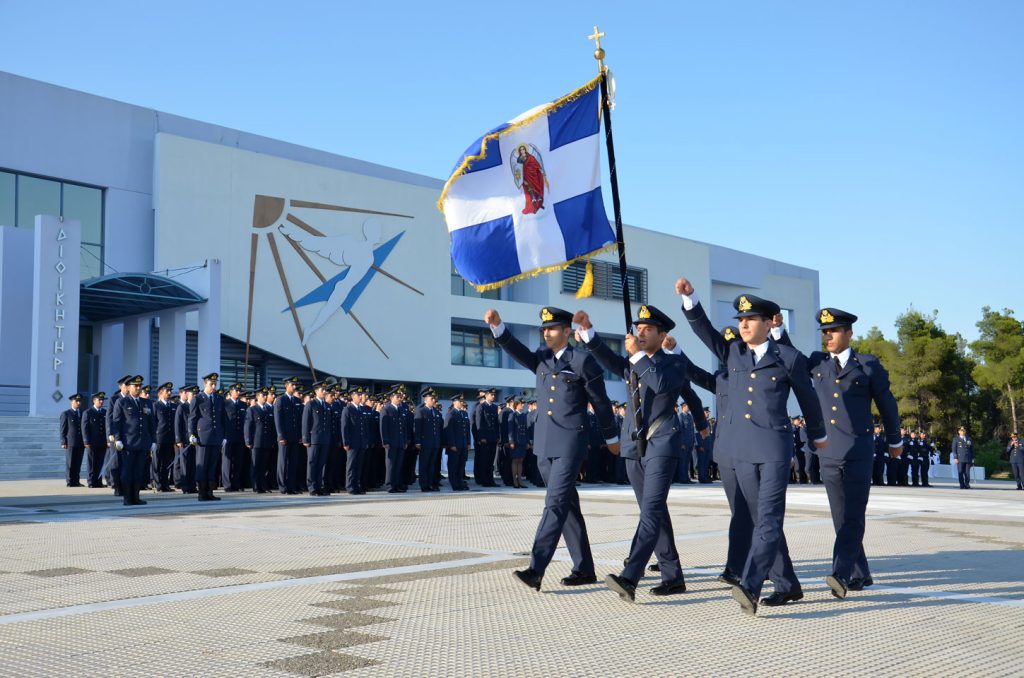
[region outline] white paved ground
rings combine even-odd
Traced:
[[[947,484],[930,489],[882,488],[873,492],[866,545],[877,585],[842,602],[832,598],[820,578],[829,573],[832,529],[823,488],[803,485],[790,490],[786,534],[807,596],[801,602],[746,618],[716,577],[724,561],[728,509],[720,486],[679,486],[669,500],[689,590],[681,596],[658,599],[641,590],[633,606],[599,585],[566,590],[557,581],[570,570],[563,552],[549,570],[539,595],[514,582],[509,572],[525,562],[543,499],[539,489],[461,493],[311,497],[228,495],[215,505],[179,495],[144,493],[148,507],[124,507],[104,490],[65,489],[60,481],[0,482],[0,676],[426,676],[535,675],[539,676],[824,675],[1022,675],[1024,669],[1024,496],[1008,483],[983,482],[967,493]],[[600,575],[618,570],[639,516],[629,488],[586,485],[580,489]]]

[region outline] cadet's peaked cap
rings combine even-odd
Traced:
[[[204,382],[209,381],[217,382],[219,378],[218,373],[213,372],[203,377]]]
[[[106,393],[101,391],[101,392],[94,393],[92,397],[95,401],[95,399],[99,399],[101,400],[105,399]]]
[[[151,392],[151,385],[146,384],[148,385],[144,385],[141,390],[147,393]]]
[[[451,397],[451,401],[455,402],[456,401],[465,401],[465,397],[463,393],[459,393],[457,394],[456,394]]]
[[[671,331],[675,326],[675,322],[667,315],[652,305],[641,305],[638,312],[637,317],[633,322],[634,325],[647,324],[651,324],[657,326],[665,331]]]
[[[737,312],[734,318],[738,319],[746,317],[759,316],[771,317],[781,312],[780,306],[774,302],[750,294],[739,295],[734,301],[733,305]]]
[[[169,382],[166,382],[158,387],[158,390],[169,390],[167,391],[173,390],[173,383]]]
[[[312,384],[312,389],[328,388],[331,385],[325,380],[320,380]]]
[[[140,375],[136,375],[126,380],[124,383],[131,385],[141,386],[143,383],[143,377]]]
[[[80,393],[75,393],[68,397],[69,401],[78,401],[82,400],[82,394]]]
[[[737,327],[733,326],[728,326],[722,329],[722,334],[723,338],[728,342],[736,341],[739,337],[739,331]]]
[[[565,310],[549,306],[541,309],[540,314],[540,318],[542,322],[541,327],[571,326],[573,314]]]
[[[301,380],[297,377],[296,376],[292,376],[285,379],[284,379],[282,383],[287,384],[291,383],[292,384],[299,384]]]
[[[850,326],[857,321],[858,317],[851,313],[832,307],[827,307],[821,309],[818,315],[819,329],[823,330],[846,326]]]
[[[229,390],[232,390],[241,391],[243,387],[241,383],[235,383],[231,385],[230,384]]]
[[[119,385],[126,384],[133,378],[133,375],[126,375],[119,379],[115,382]]]
[[[421,397],[425,397],[429,396],[436,397],[437,395],[436,391],[432,387],[428,387],[421,390],[420,395]]]

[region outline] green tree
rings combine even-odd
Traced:
[[[994,390],[1000,394],[998,401],[1000,405],[1007,408],[1012,431],[1018,431],[1017,405],[1024,389],[1024,325],[1014,317],[1014,311],[1009,309],[998,312],[985,305],[982,309],[982,319],[976,323],[980,334],[979,339],[971,344],[971,350],[979,359],[979,363],[973,368],[972,376],[980,386]]]

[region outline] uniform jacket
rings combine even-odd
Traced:
[[[159,445],[173,445],[175,442],[175,432],[174,428],[175,422],[176,406],[169,402],[164,402],[157,400],[153,402],[153,408],[156,419],[156,427],[155,442]]]
[[[403,402],[398,409],[402,416],[406,439],[406,447],[411,446],[415,444],[414,431],[415,421],[415,415],[409,403]]]
[[[751,349],[742,341],[727,342],[713,326],[699,303],[684,313],[696,335],[720,361],[725,363],[727,371],[728,406],[726,413],[718,418],[719,430],[728,429],[726,434],[735,460],[750,463],[789,462],[793,455],[792,427],[787,405],[790,392],[795,395],[807,424],[808,436],[816,440],[826,436],[819,400],[808,376],[807,360],[794,347],[781,345],[769,338],[766,352],[755,366]]]
[[[684,455],[689,452],[694,448],[696,441],[696,433],[693,418],[689,412],[680,411],[677,416],[680,426],[681,442],[682,450]]]
[[[956,458],[958,463],[974,463],[974,454],[973,441],[967,436],[958,436],[953,439],[951,446],[951,458]]]
[[[288,443],[299,443],[302,435],[301,422],[303,407],[301,400],[287,394],[283,394],[275,399],[273,406],[274,414],[274,421],[278,440],[284,440]]]
[[[559,358],[546,346],[533,350],[527,348],[507,329],[495,340],[511,357],[536,375],[536,394],[538,401],[538,415],[534,433],[534,451],[539,458],[573,457],[584,454],[586,450],[587,420],[587,403],[593,404],[602,438],[608,440],[616,437],[615,421],[605,387],[602,370],[592,355],[567,346]]]
[[[174,431],[175,433],[175,443],[185,447],[190,446],[188,428],[188,422],[190,410],[190,403],[182,401],[177,407],[175,411]]]
[[[511,442],[510,435],[510,422],[514,417],[514,411],[510,406],[505,406],[499,410],[498,416],[499,424],[499,439],[502,443],[507,444]]]
[[[194,396],[190,407],[189,420],[189,435],[197,437],[199,446],[207,447],[212,446],[220,446],[226,438],[225,431],[225,413],[224,398],[216,393],[208,394],[201,392]]]
[[[719,420],[727,415],[728,405],[728,370],[720,369],[713,374],[693,364],[690,374],[691,383],[716,395],[716,409]],[[730,450],[728,446],[728,427],[722,427],[717,422],[711,435],[701,443],[713,455],[715,462],[721,465],[731,463]]]
[[[446,415],[444,421],[444,447],[449,448],[454,447],[458,451],[463,451],[467,450],[471,443],[469,413],[465,410],[461,410],[453,408]]]
[[[388,402],[380,412],[380,432],[383,445],[388,445],[392,448],[402,448],[406,446],[410,438],[404,415],[395,405]]]
[[[125,396],[117,401],[114,413],[111,419],[112,432],[116,439],[121,442],[126,450],[143,450],[148,452],[154,442],[155,424],[152,402],[141,398],[134,399],[129,396]]]
[[[443,441],[443,415],[434,408],[429,408],[422,404],[417,407],[414,417],[414,439],[416,444],[421,446],[425,449],[438,449],[442,447]]]
[[[475,441],[485,440],[489,443],[493,443],[498,441],[500,433],[500,428],[497,405],[493,403],[488,403],[482,400],[473,411],[472,416],[473,436]]]
[[[312,445],[331,445],[332,421],[332,409],[325,401],[313,397],[304,407],[302,417],[302,443]]]
[[[91,407],[84,411],[82,418],[81,426],[83,445],[88,445],[95,449],[101,449],[107,447],[106,410],[102,408]]]
[[[371,418],[366,410],[361,406],[350,403],[343,409],[341,417],[341,432],[343,445],[352,449],[363,450],[367,449],[370,444],[369,426]]]
[[[525,409],[518,413],[513,412],[513,416],[509,420],[510,436],[509,441],[516,446],[516,449],[525,451],[530,442],[529,420],[528,413]]]
[[[381,434],[380,419],[381,421],[381,413],[374,408],[367,406],[362,406],[368,419],[368,430],[370,438],[370,447],[378,447],[384,444]]]
[[[243,443],[244,439],[245,418],[247,408],[241,401],[224,398],[224,404],[225,426],[224,424],[225,436],[229,444]]]
[[[125,396],[118,391],[113,394],[107,403],[106,412],[105,428],[107,432],[108,437],[113,434],[112,419],[116,403],[120,399]]]
[[[257,449],[277,448],[276,429],[274,423],[273,410],[272,406],[265,404],[256,404],[246,410],[244,426],[244,442],[246,446]]]
[[[1022,443],[1018,440],[1016,447],[1012,441],[1008,443],[1006,450],[1007,455],[1011,463],[1020,463],[1024,462],[1024,443]]]
[[[61,413],[59,422],[60,428],[60,444],[70,449],[78,447],[84,447],[84,441],[82,431],[82,409],[76,410],[69,408]]]

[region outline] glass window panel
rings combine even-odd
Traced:
[[[101,256],[101,248],[96,245],[90,245],[82,244],[81,249],[80,260],[81,264],[80,279],[84,280],[102,275],[99,257]]]
[[[482,365],[482,354],[481,349],[477,348],[466,347],[465,352],[465,360],[464,364],[478,366]]]
[[[480,295],[484,298],[492,300],[500,300],[500,289],[493,289],[495,290],[490,290]]]
[[[0,172],[0,225],[12,226],[16,226],[15,209],[15,175],[7,172]]]
[[[483,353],[484,366],[489,367],[500,367],[500,358],[497,349],[485,349]]]
[[[82,243],[102,244],[102,191],[99,189],[79,186],[71,184],[63,184],[63,218],[68,219],[78,219],[81,223],[81,239]]]
[[[480,334],[476,333],[464,332],[464,342],[467,346],[471,345],[475,346],[479,346],[481,342],[481,338]]]
[[[461,278],[456,275],[451,275],[451,295],[461,296],[462,292],[463,282]]]
[[[465,364],[465,357],[464,348],[461,346],[453,345],[451,348],[451,364],[456,365],[461,365]]]
[[[60,216],[60,184],[54,181],[19,175],[17,184],[18,192],[18,203],[17,226],[25,228],[34,228],[35,215],[45,215]]]
[[[482,338],[484,347],[489,348],[493,348],[495,345],[495,339],[493,335],[489,330]]]

